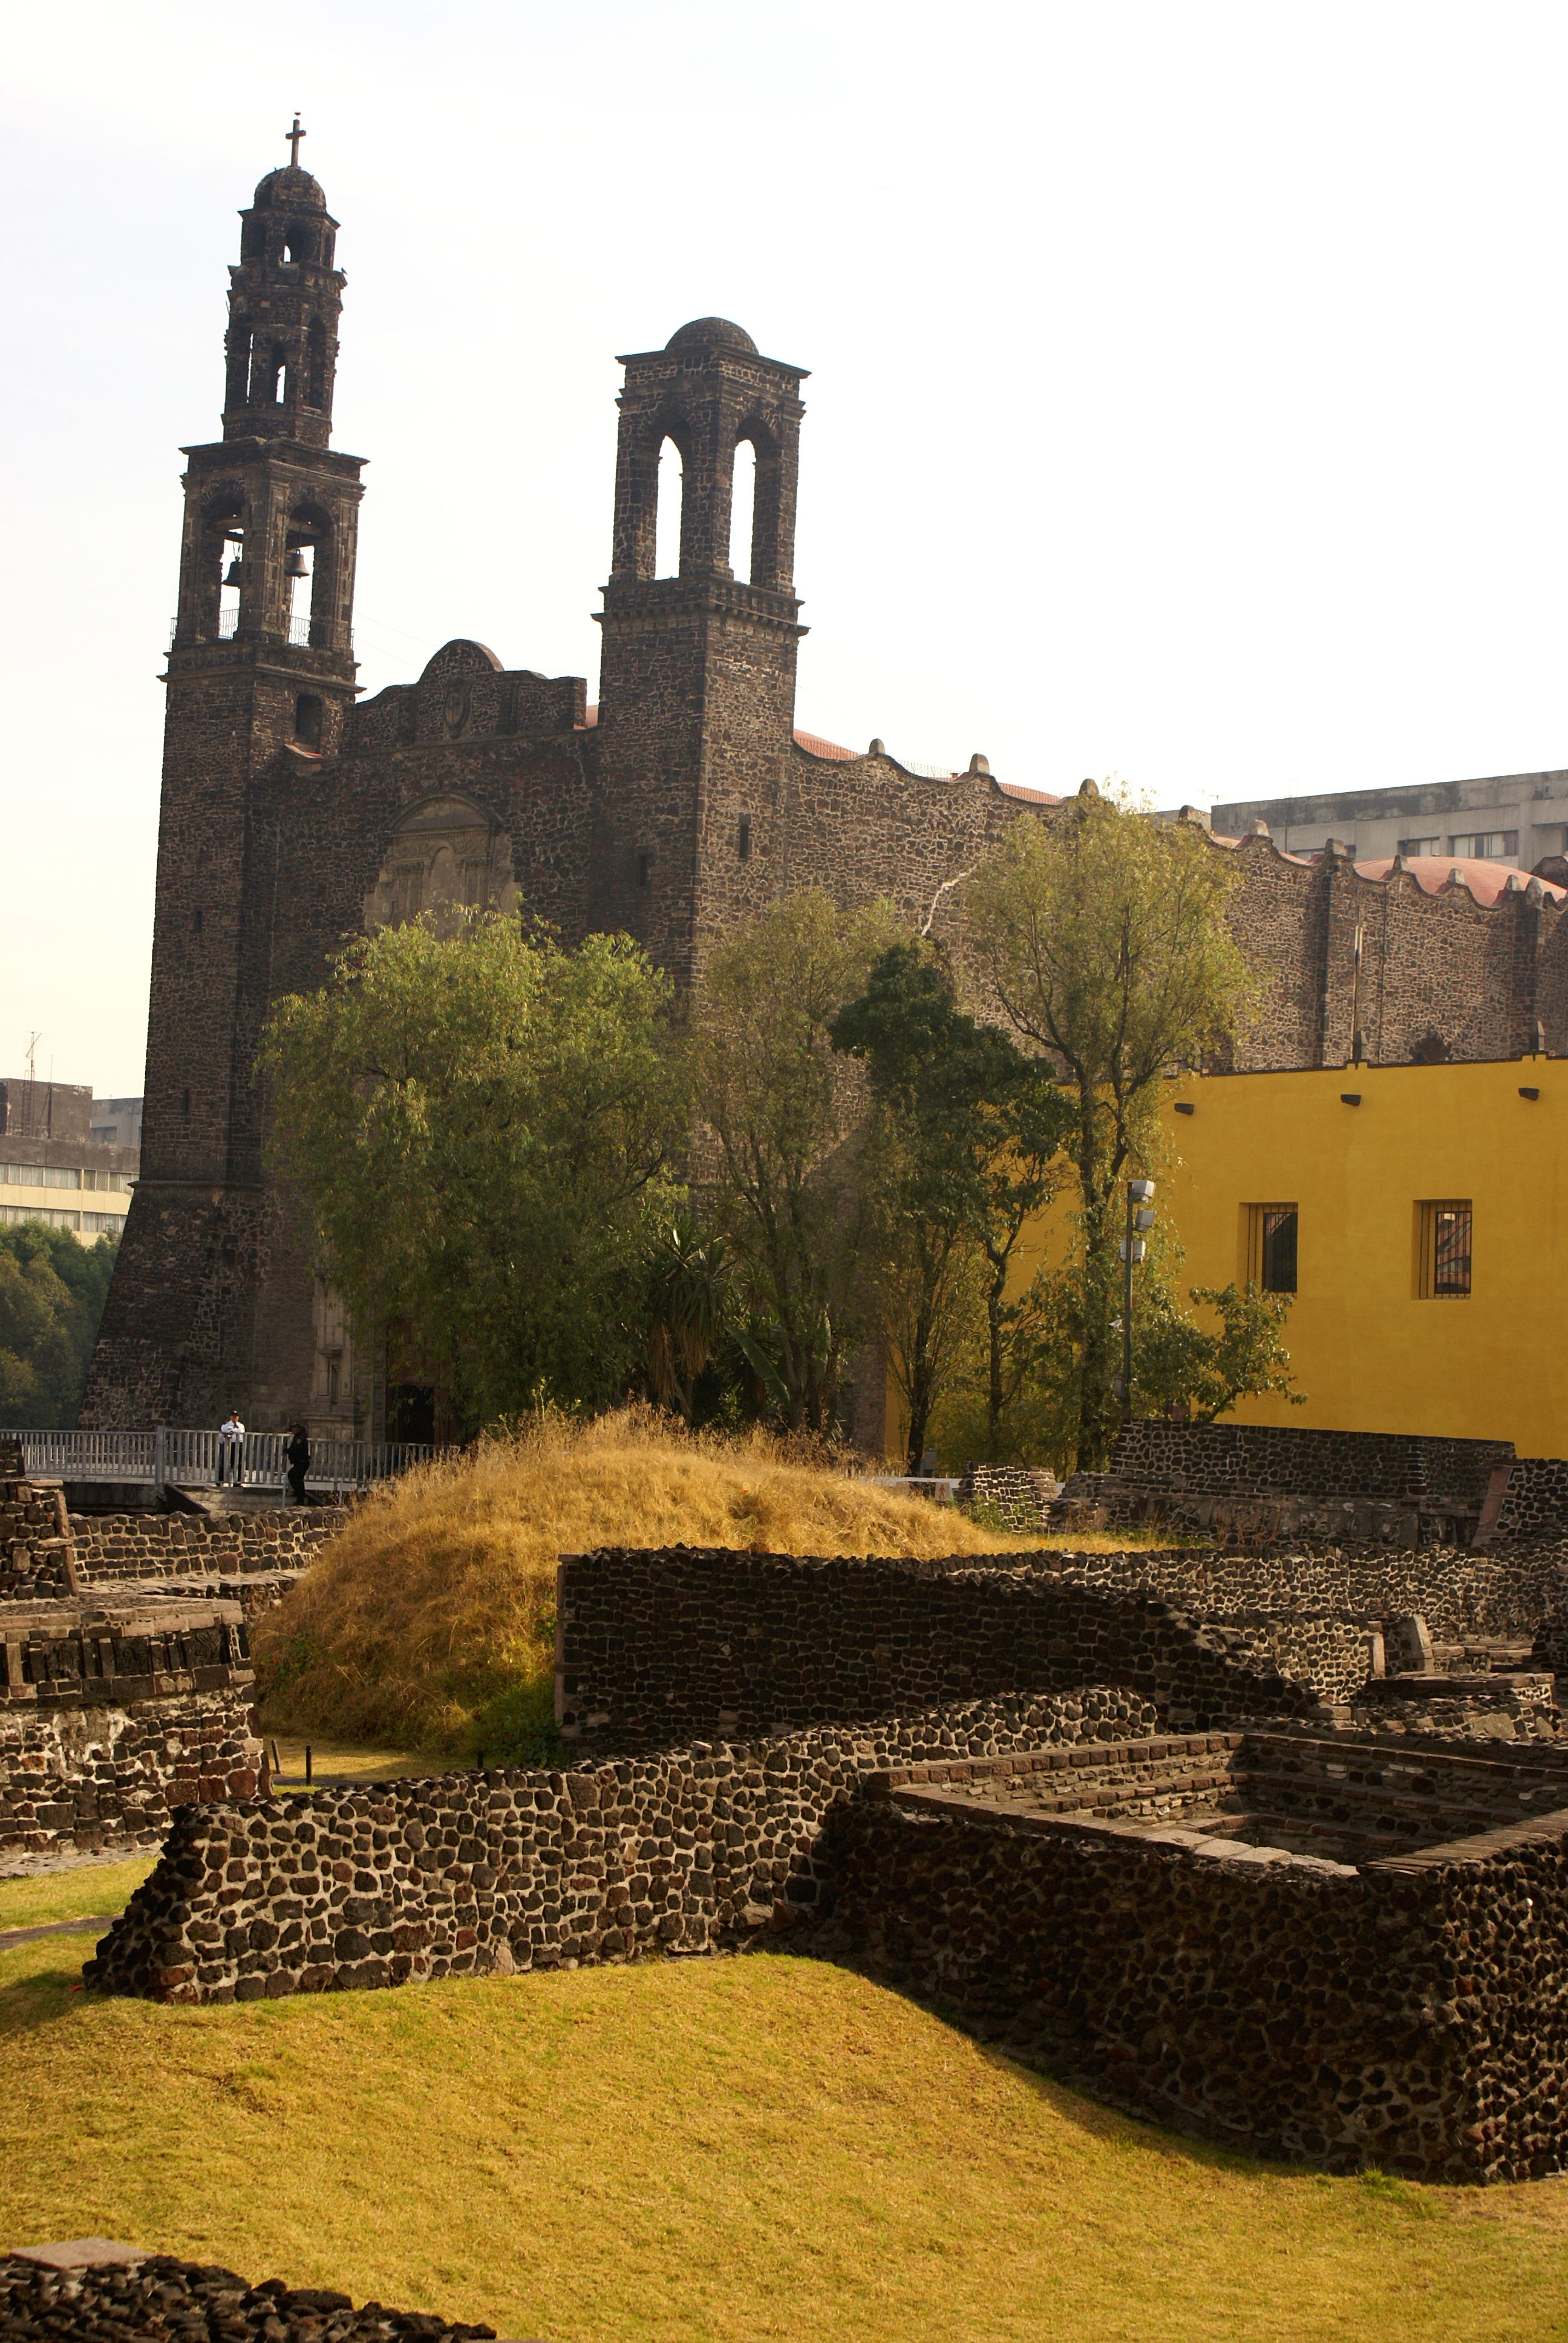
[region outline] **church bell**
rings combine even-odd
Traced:
[[[297,547],[289,553],[286,565],[286,576],[291,578],[303,578],[310,574],[307,565],[302,548]]]
[[[239,557],[231,559],[225,576],[224,583],[227,587],[239,588],[242,582],[242,562]]]

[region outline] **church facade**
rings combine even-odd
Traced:
[[[911,772],[873,742],[862,756],[797,734],[794,524],[804,369],[768,357],[731,322],[699,319],[624,365],[598,709],[582,679],[505,669],[481,643],[448,641],[414,680],[360,699],[351,639],[361,461],[330,445],[342,286],[333,220],[316,178],[294,164],[265,176],[246,210],[231,281],[221,437],[188,449],[176,631],[170,650],[142,1163],[80,1421],[85,1425],[214,1424],[234,1406],[257,1429],[305,1416],[319,1436],[401,1429],[384,1361],[351,1361],[340,1313],[313,1272],[307,1230],[267,1172],[267,1101],[254,1063],[272,1001],[320,985],[345,935],[443,905],[519,907],[574,940],[593,930],[626,931],[688,986],[714,940],[784,892],[819,885],[844,901],[884,895],[962,952],[963,877],[1013,820],[1050,818],[1056,798],[993,778],[980,757],[961,774]],[[1559,931],[1562,890],[1499,872],[1360,871],[1332,843],[1314,860],[1280,854],[1260,825],[1244,840],[1215,842],[1244,865],[1234,917],[1263,983],[1238,1068],[1504,1057],[1568,1039],[1568,930]],[[655,576],[660,450],[669,441],[683,463],[678,574]],[[749,575],[729,563],[735,455],[749,441],[757,464]]]

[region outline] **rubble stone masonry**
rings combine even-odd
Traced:
[[[625,1959],[639,1953],[696,1952],[744,1941],[759,1928],[811,1909],[819,1897],[813,1851],[825,1813],[869,1771],[893,1764],[1118,1740],[1152,1729],[1152,1704],[1129,1692],[1103,1688],[1019,1701],[964,1704],[926,1715],[824,1729],[752,1746],[721,1744],[558,1772],[498,1770],[187,1811],[179,1817],[160,1864],[101,1945],[85,1975],[95,1987],[174,2001],[220,2002]]]
[[[1354,1868],[1247,1845],[1204,1849],[1125,1825],[900,1801],[858,1799],[834,1814],[820,1862],[841,1889],[820,1948],[835,1950],[894,1986],[929,1996],[997,2042],[1042,2060],[1115,2104],[1247,2151],[1448,2181],[1518,2180],[1563,2169],[1568,2036],[1561,1978],[1568,1932],[1568,1813],[1560,1811]]]
[[[190,1801],[251,1796],[263,1776],[263,1752],[250,1723],[255,1684],[238,1604],[142,1602],[110,1606],[89,1601],[36,1605],[7,1604],[0,1614],[0,1870],[19,1868],[40,1857],[156,1845],[178,1808]]]
[[[654,1551],[608,1549],[563,1559],[558,1574],[557,1718],[564,1734],[583,1748],[664,1746],[698,1736],[783,1731],[846,1715],[897,1717],[958,1699],[1066,1690],[1088,1683],[1123,1683],[1159,1703],[1172,1722],[1202,1725],[1249,1715],[1312,1714],[1318,1704],[1314,1691],[1282,1678],[1266,1655],[1242,1651],[1146,1589],[1106,1590],[1027,1571],[954,1562],[819,1560],[678,1547]]]

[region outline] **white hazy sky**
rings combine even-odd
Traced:
[[[356,625],[366,688],[411,676],[446,638],[474,633],[512,664],[596,676],[598,588],[608,570],[618,352],[660,346],[684,319],[715,311],[740,321],[767,353],[808,366],[797,573],[805,601],[799,720],[859,748],[876,733],[909,759],[960,765],[980,749],[1000,776],[1058,789],[1115,772],[1168,803],[1548,768],[1566,763],[1563,164],[1568,13],[1558,5],[1392,0],[973,1],[796,0],[788,10],[705,1],[332,0],[257,10],[174,0],[62,0],[11,19],[5,45],[6,414],[5,880],[0,924],[0,1075],[20,1071],[35,1029],[38,1073],[124,1093],[141,1090],[160,754],[159,665],[175,595],[181,445],[217,436],[226,273],[248,196],[299,106],[347,270],[336,444],[369,458]]]

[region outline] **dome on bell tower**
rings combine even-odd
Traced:
[[[712,348],[729,348],[750,355],[758,355],[758,346],[745,330],[730,320],[710,317],[689,322],[677,330],[666,345],[667,351],[672,353],[694,352]]]
[[[256,186],[254,197],[254,208],[278,209],[282,208],[327,210],[325,194],[317,179],[301,166],[285,165],[268,174]]]

